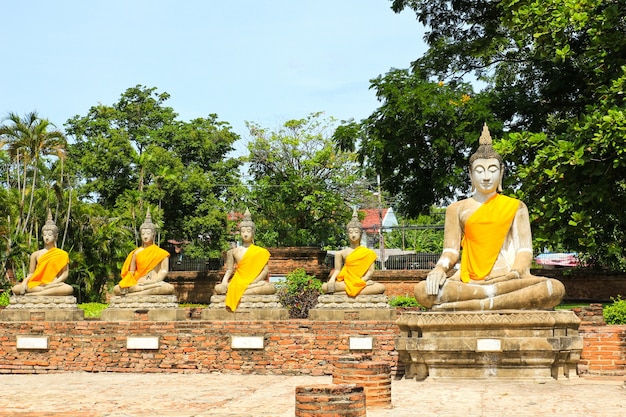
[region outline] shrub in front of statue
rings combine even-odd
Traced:
[[[309,309],[313,308],[317,303],[318,297],[321,293],[321,289],[322,285],[321,281],[313,276],[307,274],[303,268],[298,268],[287,275],[285,281],[281,282],[277,284],[277,292],[280,302],[289,312],[290,318],[307,318]]]
[[[388,303],[391,307],[402,308],[406,308],[411,307],[409,308],[418,307],[423,308],[417,301],[413,296],[396,296],[389,299]]]
[[[613,304],[604,306],[603,311],[603,316],[606,324],[622,325],[626,324],[626,300],[621,299],[621,296],[618,295],[617,299],[612,298]]]
[[[6,291],[6,290],[0,293],[0,307],[5,307],[9,305],[10,299],[10,295],[9,291]]]

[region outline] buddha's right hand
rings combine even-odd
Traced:
[[[427,276],[426,281],[426,291],[427,295],[437,295],[440,289],[444,283],[447,278],[447,274],[442,270],[438,268],[434,268]]]

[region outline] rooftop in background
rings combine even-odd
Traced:
[[[536,256],[535,259],[536,263],[543,266],[544,268],[567,267],[575,267],[580,266],[580,261],[578,258],[578,254],[573,252],[568,253],[543,253]]]
[[[398,221],[392,208],[383,208],[381,209],[366,209],[358,210],[365,213],[365,217],[361,223],[364,230],[368,233],[378,233],[381,223],[381,216],[382,218],[382,223],[383,231],[389,232],[391,227],[398,227]]]

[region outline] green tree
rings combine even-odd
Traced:
[[[0,146],[2,150],[1,166],[3,187],[0,193],[0,251],[0,281],[4,287],[10,283],[6,275],[19,279],[25,275],[28,269],[28,255],[40,244],[38,235],[49,208],[58,214],[58,207],[55,201],[56,195],[51,186],[51,177],[55,171],[55,159],[49,156],[56,156],[57,161],[64,160],[66,143],[64,134],[53,126],[47,119],[39,117],[36,112],[31,112],[22,117],[14,113],[9,113],[0,126]]]
[[[419,252],[432,253],[440,253],[443,248],[443,237],[444,213],[442,209],[433,208],[430,215],[420,215],[414,219],[398,217],[399,227],[390,232],[385,234],[385,243],[387,247],[398,248]]]
[[[47,119],[40,118],[36,112],[32,112],[23,117],[11,112],[3,121],[3,125],[0,126],[0,137],[7,147],[13,166],[7,174],[9,179],[7,183],[9,188],[16,187],[20,195],[19,206],[19,212],[15,229],[16,233],[22,233],[33,230],[33,211],[35,194],[38,187],[38,175],[45,157],[52,154],[62,157],[65,151],[66,143],[65,135],[54,127]],[[11,176],[16,180],[10,181]]]
[[[321,113],[314,113],[303,119],[287,121],[278,131],[268,131],[253,123],[248,124],[252,140],[249,145],[250,197],[244,204],[250,206],[257,226],[257,240],[268,246],[299,246],[316,245],[336,247],[345,234],[345,225],[349,220],[353,205],[359,205],[363,194],[369,192],[361,179],[354,153],[335,150],[331,137],[334,120],[323,118]]]
[[[473,90],[469,84],[455,82],[448,86],[441,82],[431,82],[410,71],[394,69],[385,75],[372,80],[372,86],[382,104],[371,116],[357,124],[351,121],[337,128],[334,139],[342,150],[354,150],[358,147],[359,161],[366,167],[368,174],[379,173],[385,190],[395,197],[400,211],[412,217],[427,211],[432,205],[441,203],[458,194],[458,190],[468,189],[466,161],[468,153],[475,143],[483,122],[493,120],[483,96],[473,97]]]
[[[188,255],[202,256],[217,255],[226,247],[226,208],[240,182],[238,174],[239,160],[227,156],[238,138],[228,123],[220,121],[214,114],[187,122],[176,120],[177,115],[173,109],[164,105],[170,95],[138,85],[127,90],[113,106],[100,105],[92,107],[86,116],[77,116],[67,122],[68,132],[76,138],[70,150],[74,175],[84,180],[78,190],[80,198],[93,200],[127,221],[126,227],[136,230],[143,220],[147,206],[156,208],[155,218],[161,221],[160,240],[174,239],[189,241]]]
[[[619,1],[587,0],[507,0],[503,1],[445,0],[391,0],[391,8],[397,12],[410,8],[427,30],[425,39],[430,49],[414,61],[406,77],[420,85],[442,81],[455,90],[471,77],[481,82],[482,89],[479,93],[466,92],[483,110],[465,115],[466,125],[461,130],[472,136],[474,146],[480,131],[479,125],[471,125],[472,116],[477,124],[488,123],[498,147],[508,162],[507,188],[528,203],[537,244],[543,246],[567,245],[568,249],[586,253],[589,262],[622,269],[626,267],[623,243],[626,218],[622,208],[626,202],[622,152],[625,148],[623,137],[624,102],[623,89],[626,69],[626,3]],[[355,127],[346,124],[347,139],[340,136],[335,139],[344,146],[356,143],[364,163],[377,159],[379,149],[393,149],[388,158],[391,171],[402,170],[405,160],[429,153],[433,147],[431,142],[418,143],[413,149],[403,144],[410,135],[411,122],[424,127],[426,133],[433,131],[441,138],[459,138],[458,120],[451,118],[415,117],[411,120],[402,116],[416,108],[443,107],[439,91],[421,101],[414,100],[403,106],[390,107],[388,113],[381,113],[389,104],[388,91],[400,90],[406,98],[418,93],[420,89],[405,89],[405,79],[389,76],[396,72],[392,70],[387,76],[373,81],[373,87],[380,91],[382,106],[374,115]],[[444,189],[450,178],[440,182],[428,180],[434,196],[447,201],[465,188]],[[426,208],[425,199],[418,195],[410,195],[404,206],[410,214],[411,207]],[[440,163],[458,163],[435,158],[427,164],[426,170],[442,172]],[[395,186],[395,182],[384,177],[383,187]],[[385,121],[386,130],[377,129]]]

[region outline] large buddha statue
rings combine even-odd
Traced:
[[[375,267],[376,253],[372,250],[361,245],[362,230],[362,226],[358,220],[357,212],[355,208],[351,220],[346,227],[349,246],[335,253],[334,268],[328,282],[323,284],[322,291],[327,294],[346,294],[352,297],[359,295],[368,295],[383,294],[385,290],[385,285],[371,280]]]
[[[170,295],[174,294],[175,290],[173,285],[164,281],[169,271],[169,252],[159,247],[153,242],[156,234],[156,227],[152,221],[150,212],[148,208],[144,223],[140,227],[140,233],[142,242],[142,246],[135,249],[128,255],[123,265],[121,272],[121,281],[114,288],[114,295]]]
[[[469,166],[473,196],[450,204],[446,211],[443,252],[434,269],[428,274],[427,278],[416,286],[415,295],[418,302],[425,307],[435,310],[491,310],[514,309],[550,309],[559,304],[565,293],[564,285],[558,280],[531,275],[530,268],[533,257],[531,231],[527,207],[522,201],[500,194],[504,167],[502,158],[493,148],[490,134],[486,124],[479,139],[479,149],[470,157]],[[448,273],[456,264],[461,257],[460,269],[448,278]]]
[[[268,281],[269,272],[268,265],[270,254],[268,250],[254,244],[255,224],[251,218],[251,213],[246,209],[243,220],[239,223],[239,228],[242,244],[227,251],[226,258],[226,270],[221,283],[215,286],[214,292],[221,295],[226,293],[225,304],[227,308],[234,312],[237,308],[243,295],[271,295],[276,293],[276,286]]]
[[[48,218],[42,229],[42,236],[44,244],[43,248],[31,254],[29,268],[29,273],[23,281],[12,287],[13,295],[42,296],[67,296],[73,294],[73,288],[64,282],[67,278],[69,274],[69,256],[67,252],[56,247],[58,233],[58,229],[53,220],[50,212],[48,212]]]

